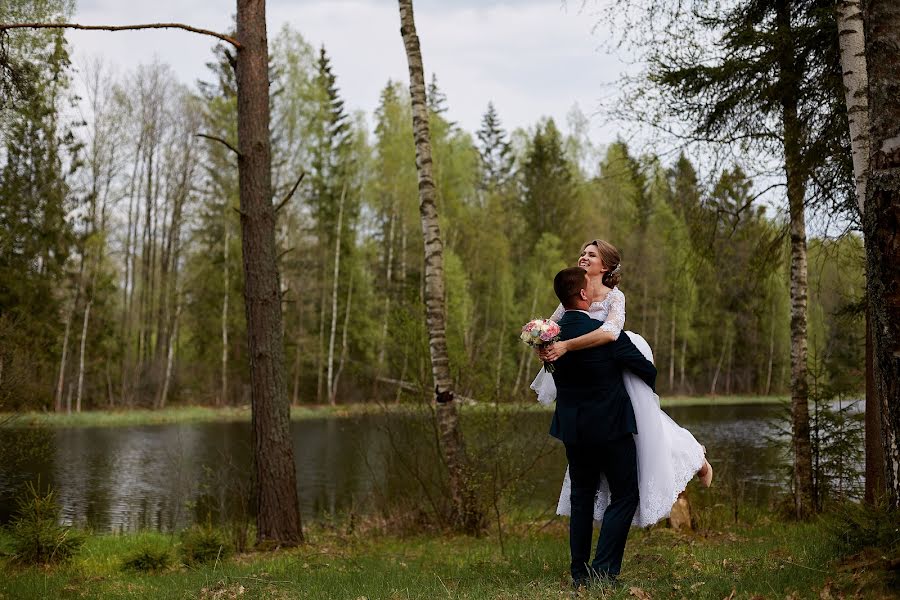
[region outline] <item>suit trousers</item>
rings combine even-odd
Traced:
[[[581,581],[592,575],[602,577],[615,578],[620,573],[627,535],[639,501],[636,450],[633,435],[629,433],[618,439],[598,443],[565,445],[571,482],[571,506],[570,531],[571,573],[574,581]],[[604,474],[610,487],[611,502],[604,515],[593,561],[589,563],[593,526],[593,513],[595,498],[600,480]]]

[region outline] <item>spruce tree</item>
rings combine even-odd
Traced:
[[[487,190],[493,190],[502,186],[509,180],[513,165],[513,156],[506,131],[502,128],[499,116],[492,102],[489,102],[487,109],[482,119],[481,127],[476,134],[480,144],[479,152],[481,157],[482,173],[482,187]]]

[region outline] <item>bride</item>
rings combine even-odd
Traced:
[[[638,433],[634,435],[638,466],[639,504],[632,524],[644,528],[668,516],[678,496],[696,474],[704,486],[708,487],[712,480],[712,467],[705,458],[705,448],[698,443],[690,432],[673,421],[659,406],[659,398],[648,385],[627,370],[623,375],[625,387],[632,402]],[[587,271],[595,291],[595,297],[589,311],[591,317],[604,322],[599,329],[574,339],[555,343],[540,353],[543,360],[554,361],[567,352],[597,346],[616,340],[623,330],[625,322],[625,295],[616,287],[620,280],[620,254],[614,246],[602,240],[593,240],[584,245],[578,264]],[[550,405],[556,399],[556,388],[552,377],[542,367],[531,386],[542,404]],[[608,484],[602,478],[595,501],[594,520],[600,522],[610,501]],[[557,508],[557,515],[571,515],[569,469],[567,469]],[[648,360],[653,361],[652,350],[641,335],[626,331],[632,342]],[[550,318],[557,322],[565,312],[561,304]]]

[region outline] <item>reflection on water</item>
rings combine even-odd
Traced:
[[[20,429],[4,430],[0,453],[0,522],[8,521],[17,495],[26,481],[39,479],[42,487],[52,486],[62,506],[65,521],[104,531],[148,529],[173,530],[191,524],[202,514],[236,514],[251,480],[250,423],[206,423],[193,424],[100,428],[75,428],[38,431]],[[351,510],[361,514],[376,503],[403,497],[417,484],[408,474],[408,465],[428,459],[429,429],[406,415],[369,416],[313,419],[292,422],[301,508],[304,518],[331,516]],[[764,503],[782,480],[780,450],[771,443],[778,406],[697,406],[667,409],[670,415],[706,446],[720,486],[739,486],[745,501]],[[550,453],[540,458],[528,472],[529,487],[516,502],[541,509],[555,505],[566,462],[560,445],[554,442]],[[537,449],[547,438],[550,414],[530,412],[515,417],[516,445]]]

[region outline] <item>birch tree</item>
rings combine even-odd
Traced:
[[[447,348],[444,297],[443,247],[436,205],[424,72],[420,47],[415,25],[412,0],[399,0],[401,31],[409,67],[413,124],[419,192],[419,202],[425,254],[425,284],[424,295],[432,372],[435,388],[436,415],[441,450],[448,470],[450,490],[457,523],[463,530],[475,533],[482,528],[484,519],[469,481],[469,468],[452,385]]]

